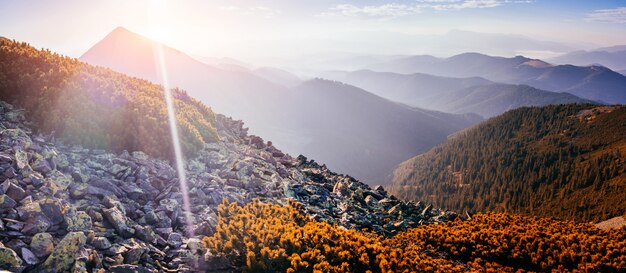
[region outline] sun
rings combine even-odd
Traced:
[[[147,36],[150,38],[156,41],[162,42],[166,42],[170,36],[170,34],[166,27],[159,26],[154,26],[148,31]]]
[[[166,1],[162,0],[150,0],[149,11],[148,29],[147,36],[152,39],[161,42],[167,41],[171,37],[168,25],[167,24],[169,20],[169,15],[167,11],[167,5]]]

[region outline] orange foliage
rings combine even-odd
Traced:
[[[626,229],[604,231],[587,224],[579,224],[542,218],[503,214],[478,214],[468,221],[456,221],[446,224],[423,226],[400,233],[389,239],[375,234],[351,230],[310,219],[304,215],[300,204],[291,201],[288,206],[261,203],[257,201],[242,206],[224,201],[219,210],[218,228],[215,234],[204,239],[205,244],[212,252],[226,255],[234,265],[246,272],[462,272],[468,271],[493,272],[542,271],[615,271],[626,270]]]

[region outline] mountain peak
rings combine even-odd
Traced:
[[[122,26],[119,26],[117,27],[111,31],[111,33],[122,32],[131,32],[131,31]]]

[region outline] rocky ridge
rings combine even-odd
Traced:
[[[401,230],[423,224],[441,222],[454,218],[456,214],[435,209],[428,205],[403,202],[390,195],[381,187],[371,188],[349,176],[333,173],[324,166],[303,157],[293,158],[259,137],[249,135],[242,122],[218,115],[217,129],[222,141],[206,145],[196,158],[188,160],[186,168],[193,214],[193,227],[186,228],[177,173],[167,161],[151,158],[141,152],[112,154],[104,150],[90,149],[64,144],[49,136],[34,134],[25,121],[23,112],[0,101],[0,182],[0,248],[0,268],[16,272],[131,272],[228,271],[233,269],[224,257],[211,255],[201,244],[200,237],[213,234],[217,222],[217,208],[223,199],[243,204],[254,199],[285,204],[290,199],[298,200],[312,217],[349,228],[368,229],[381,234],[391,235]]]

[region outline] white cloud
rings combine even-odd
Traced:
[[[329,9],[331,11],[321,14],[324,16],[340,15],[344,16],[353,17],[362,16],[367,17],[390,18],[408,15],[412,14],[419,13],[419,9],[415,6],[412,6],[400,4],[391,3],[387,4],[375,6],[366,6],[360,7],[350,4],[340,4],[336,6]]]
[[[245,8],[237,6],[222,6],[219,10],[235,13],[240,15],[251,16],[259,16],[267,18],[271,18],[281,13],[280,10],[278,10],[263,6],[251,7],[245,7]]]
[[[422,5],[436,10],[460,10],[464,9],[485,8],[490,8],[499,6],[505,3],[505,1],[497,0],[474,0],[456,1],[452,0],[450,1],[446,1],[428,2]],[[431,1],[433,0],[426,0]]]
[[[586,19],[589,21],[603,22],[608,23],[626,23],[626,7],[618,7],[611,9],[604,9],[596,10],[589,14],[588,14]]]
[[[329,11],[321,14],[323,16],[341,16],[356,17],[391,18],[416,14],[428,9],[441,11],[470,9],[483,8],[491,8],[507,4],[533,3],[535,0],[415,0],[416,4],[410,5],[392,3],[375,6],[357,6],[350,4],[340,4],[329,9]]]

